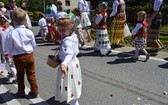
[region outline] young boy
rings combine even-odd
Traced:
[[[5,47],[6,49],[13,58],[17,71],[17,72],[18,92],[16,94],[20,97],[24,97],[25,95],[25,89],[24,78],[25,72],[31,88],[31,90],[29,93],[29,95],[33,98],[39,97],[38,96],[38,88],[35,71],[35,63],[33,54],[33,50],[36,45],[36,44],[33,32],[31,30],[27,29],[25,25],[26,23],[26,12],[20,8],[16,8],[13,12],[12,17],[13,15],[13,21],[15,28],[15,29],[8,33],[6,39],[7,40],[5,44]]]
[[[40,14],[41,18],[38,22],[38,24],[40,27],[40,33],[43,41],[46,41],[46,37],[48,32],[47,23],[43,13]]]

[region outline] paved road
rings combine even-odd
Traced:
[[[127,53],[123,53],[121,49],[112,50],[114,52],[107,57],[103,57],[95,54],[94,55],[92,47],[86,46],[80,50],[79,59],[81,64],[82,70],[83,85],[81,98],[79,100],[80,105],[168,105],[168,61],[166,60],[168,56],[165,54],[163,58],[157,58],[153,57],[147,62],[143,62],[145,56],[141,56],[139,61],[133,62],[130,58],[131,55]],[[52,43],[41,43],[39,37],[36,37],[38,44],[37,48],[35,50],[35,56],[37,75],[38,83],[39,85],[40,97],[36,99],[31,99],[28,97],[25,99],[16,98],[14,94],[17,90],[17,84],[10,84],[6,83],[7,79],[5,76],[7,74],[6,72],[2,75],[0,75],[0,104],[5,105],[35,105],[33,104],[42,105],[65,105],[65,104],[54,101],[55,79],[57,70],[51,68],[46,65],[46,59],[48,54],[53,54],[55,50],[58,46]],[[30,92],[29,91],[29,85],[26,81],[26,93]],[[37,33],[38,27],[34,28],[34,32]]]

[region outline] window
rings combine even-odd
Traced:
[[[65,4],[66,6],[70,6],[70,0],[65,0]]]

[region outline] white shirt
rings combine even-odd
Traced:
[[[112,12],[112,14],[111,12],[110,17],[115,16],[118,10],[119,3],[118,0],[115,0],[113,3],[112,9],[113,7]],[[120,3],[125,5],[125,4],[124,0],[120,0]],[[125,11],[124,10],[124,12],[125,12]]]
[[[7,41],[6,38],[7,34],[14,29],[12,26],[9,26],[4,32],[2,29],[2,27],[0,27],[0,54],[4,54],[8,52],[6,50],[5,47],[5,42]]]
[[[57,8],[53,3],[52,5],[52,12],[49,14],[45,14],[45,16],[47,19],[56,18],[57,16]]]
[[[68,16],[68,14],[66,12],[60,11],[57,15],[57,19],[62,18],[66,17],[64,16]]]
[[[83,0],[79,0],[78,3],[78,8],[79,8],[81,12],[87,12],[89,15],[90,11],[90,8],[87,1]]]
[[[136,35],[139,29],[143,27],[144,26],[140,23],[137,23],[135,27],[132,31],[132,35]]]
[[[27,53],[31,53],[33,52],[33,48],[37,45],[36,44],[33,32],[25,27],[24,25],[16,25],[14,30],[11,31],[7,34],[6,39],[7,41],[5,43],[5,48],[9,53],[12,57],[14,55],[18,55]]]
[[[38,21],[38,26],[39,24],[40,28],[47,28],[47,26],[46,19],[44,17],[42,18]]]
[[[59,58],[62,62],[62,64],[67,65],[68,65],[73,58],[76,57],[79,52],[78,43],[78,39],[76,34],[74,33],[71,34],[73,35],[65,37],[62,41],[60,49]]]
[[[155,11],[159,11],[160,9],[161,4],[162,6],[163,0],[155,0],[154,3],[153,10]]]

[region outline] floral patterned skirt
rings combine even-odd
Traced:
[[[133,47],[140,48],[144,48],[146,45],[146,38],[136,37],[134,41],[133,42]]]
[[[96,49],[97,50],[104,50],[109,51],[107,50],[111,49],[109,38],[109,36],[107,30],[108,29],[99,29],[97,30],[96,39],[96,45],[95,43],[96,47],[95,45]]]
[[[80,98],[82,90],[82,82],[81,69],[78,58],[74,57],[76,58],[73,58],[71,62],[68,65],[67,69],[68,73],[66,77],[62,78],[62,74],[61,73],[60,66],[58,69],[56,83],[56,87],[55,100],[62,102],[66,101],[68,103],[72,100]]]
[[[123,18],[117,17],[116,16],[112,22],[111,31],[112,32],[110,37],[111,37],[110,41],[111,39],[111,44],[114,45],[123,45],[124,43],[124,31],[125,19]]]

